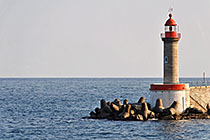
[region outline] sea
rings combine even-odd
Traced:
[[[108,140],[145,140],[149,139],[168,140],[174,140],[210,139],[210,120],[188,120],[174,121],[164,120],[160,121],[156,120],[144,121],[118,121],[87,119],[82,117],[88,117],[90,112],[94,110],[96,107],[100,107],[100,100],[113,101],[117,98],[121,100],[127,99],[131,103],[137,102],[141,96],[145,97],[147,102],[150,97],[149,89],[150,83],[158,83],[162,82],[162,78],[0,78],[0,140]],[[190,85],[209,84],[210,79],[206,79],[205,83],[202,82],[202,78],[182,78],[179,80],[183,83],[190,83]]]

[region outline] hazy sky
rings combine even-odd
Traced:
[[[108,0],[0,0],[0,77],[9,76],[27,76],[29,77],[33,76],[86,77],[150,77],[162,77],[163,73],[163,43],[160,38],[160,33],[163,32],[165,22],[168,18],[168,10],[171,6],[174,8],[173,17],[179,26],[182,37],[179,43],[179,47],[180,77],[195,77],[202,76],[202,72],[206,72],[208,77],[210,73],[210,0]]]

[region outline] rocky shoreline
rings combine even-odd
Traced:
[[[127,99],[124,100],[122,105],[119,99],[116,99],[112,102],[108,101],[107,103],[103,98],[100,102],[100,109],[99,107],[95,108],[95,111],[90,111],[90,116],[85,118],[98,119],[104,119],[120,121],[145,121],[153,119],[162,120],[180,120],[199,119],[210,119],[210,108],[208,103],[207,108],[207,112],[204,112],[196,108],[187,108],[182,114],[178,113],[177,108],[178,103],[175,100],[171,105],[171,106],[167,108],[163,107],[162,101],[159,97],[156,101],[155,107],[151,108],[150,104],[145,102],[145,98],[141,97],[137,103],[129,103]]]

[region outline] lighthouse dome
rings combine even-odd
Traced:
[[[172,16],[171,12],[169,15],[169,19],[166,21],[165,26],[176,26],[177,25],[175,21],[171,18]]]

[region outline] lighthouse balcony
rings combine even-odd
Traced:
[[[161,33],[161,38],[181,38],[181,33],[173,32],[168,32],[164,33]]]
[[[184,83],[174,84],[168,84],[158,83],[154,83],[156,84],[151,84],[150,87],[151,92],[152,91],[156,91],[157,89],[157,91],[172,90],[184,90],[189,89],[189,84]]]

